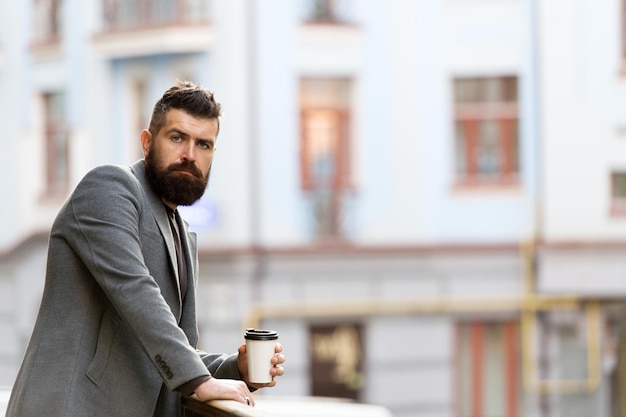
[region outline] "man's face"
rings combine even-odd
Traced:
[[[173,208],[178,205],[191,205],[202,196],[207,186],[214,153],[218,130],[218,119],[211,119],[197,118],[180,109],[172,109],[167,112],[165,124],[154,138],[147,129],[142,132],[141,140],[146,162],[146,172],[151,185],[154,189],[169,206]]]

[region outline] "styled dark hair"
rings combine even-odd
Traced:
[[[182,110],[194,117],[210,119],[217,119],[219,133],[219,119],[221,115],[221,104],[214,99],[214,94],[201,86],[189,81],[178,81],[177,84],[171,87],[165,92],[160,100],[154,106],[149,126],[149,130],[152,135],[156,136],[165,123],[167,112],[171,109],[177,109]]]

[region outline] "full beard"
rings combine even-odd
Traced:
[[[179,164],[173,164],[167,167],[162,167],[158,164],[156,152],[153,148],[146,157],[145,166],[147,178],[154,191],[163,199],[177,205],[187,206],[191,205],[201,198],[205,191],[208,184],[210,169],[206,176],[203,176],[199,168],[192,162],[186,161]],[[189,172],[192,176],[188,175],[180,171]]]

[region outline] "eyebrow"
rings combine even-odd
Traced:
[[[184,131],[174,127],[169,129],[164,133],[167,135],[169,135],[173,133],[176,133],[182,136],[191,136],[186,132]]]
[[[165,132],[166,135],[171,135],[169,134],[175,133],[179,135],[187,137],[191,137],[191,135],[184,131],[178,128],[174,127],[172,127]],[[202,138],[197,138],[198,141],[202,141],[212,143],[216,142],[215,141],[214,139]]]

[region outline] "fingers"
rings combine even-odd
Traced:
[[[243,403],[249,406],[254,407],[255,403],[254,401],[254,397],[250,394],[251,395],[245,396],[243,398]]]
[[[255,403],[254,398],[249,390],[247,385],[241,381],[235,381],[242,383],[238,387],[237,393],[234,399],[246,405],[254,407]]]
[[[271,359],[271,363],[274,365],[279,365],[285,362],[285,359],[284,355],[280,354],[275,354]]]
[[[270,374],[271,374],[273,378],[277,376],[282,376],[284,373],[284,368],[280,365],[284,363],[285,359],[284,355],[280,353],[282,350],[282,346],[277,343],[276,348],[276,354],[272,357],[271,362],[273,366],[270,370]],[[275,385],[275,381],[272,380],[273,385]]]
[[[245,382],[237,380],[210,378],[210,379],[200,384],[197,388],[192,398],[204,402],[217,399],[228,399],[237,401],[252,406],[254,405],[254,399]]]
[[[284,375],[284,368],[280,366],[275,366],[269,370],[272,377],[275,377]]]

